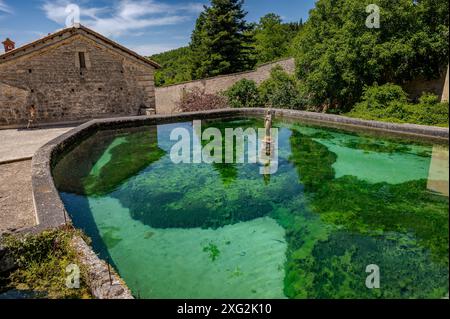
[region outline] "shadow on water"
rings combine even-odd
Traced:
[[[91,239],[94,250],[99,256],[102,259],[109,262],[116,270],[120,275],[120,270],[118,270],[108,250],[108,248],[103,239],[94,218],[93,213],[89,204],[89,197],[66,193],[59,193],[67,209],[75,227],[84,231]]]
[[[131,177],[135,175],[163,157],[166,153],[158,147],[157,130],[156,126],[123,130],[110,130],[100,131],[88,138],[60,159],[53,169],[54,180],[63,201],[76,227],[83,230],[92,240],[92,245],[101,258],[108,261],[120,273],[109,253],[105,240],[101,235],[90,207],[89,201],[105,196],[117,189]]]

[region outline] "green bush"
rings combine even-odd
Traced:
[[[426,93],[419,99],[419,103],[416,105],[409,105],[410,110],[411,114],[411,118],[413,123],[418,123],[426,125],[430,125],[449,126],[449,103],[441,103],[436,95],[427,93]]]
[[[228,99],[229,105],[235,108],[254,107],[262,106],[260,100],[258,88],[256,83],[252,80],[242,79],[234,84],[231,88],[226,91],[225,94]]]
[[[304,109],[306,105],[306,101],[302,97],[299,87],[299,84],[295,77],[288,74],[279,65],[271,70],[271,77],[262,83],[259,89],[262,102],[268,107],[294,109]]]
[[[79,264],[78,254],[71,243],[74,236],[82,236],[81,232],[69,229],[46,231],[36,235],[27,235],[23,237],[10,235],[1,238],[1,243],[10,253],[17,267],[7,278],[8,283],[6,287],[0,287],[0,291],[3,289],[13,289],[34,292],[39,296],[51,299],[75,298],[79,299],[92,298],[88,286],[85,266]],[[69,289],[66,285],[66,267],[71,264],[79,265],[81,273],[80,284],[80,289]]]
[[[449,120],[448,107],[448,103],[440,103],[436,95],[428,93],[424,93],[417,104],[409,103],[407,99],[407,95],[400,86],[392,84],[386,84],[381,86],[376,85],[365,88],[361,102],[355,105],[352,111],[346,115],[365,119],[404,123],[412,123],[425,125],[448,126]]]
[[[382,109],[386,106],[393,102],[407,103],[407,95],[400,86],[393,84],[389,83],[381,86],[375,85],[370,87],[366,87],[363,92],[362,102],[366,104],[367,109]]]

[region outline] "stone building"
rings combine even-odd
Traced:
[[[154,70],[160,68],[158,64],[128,49],[81,25],[75,25],[18,48],[14,48],[14,42],[8,39],[4,43],[6,53],[0,55],[0,127],[17,127],[27,124],[31,108],[36,109],[36,123],[60,123],[75,122],[97,118],[120,116],[130,116],[154,113],[155,107]]]

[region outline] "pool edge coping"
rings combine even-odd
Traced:
[[[267,109],[261,108],[244,108],[242,109],[224,109],[166,115],[139,116],[92,120],[73,129],[48,142],[37,151],[32,160],[32,193],[35,210],[37,225],[20,231],[22,233],[37,233],[47,230],[60,228],[70,223],[71,220],[60,197],[53,180],[52,171],[52,165],[55,158],[82,138],[90,135],[101,129],[110,128],[123,128],[139,126],[165,124],[183,121],[245,116],[262,116]],[[363,128],[391,133],[396,133],[416,137],[436,139],[449,142],[449,129],[445,128],[408,124],[400,124],[365,120],[336,115],[284,109],[274,109],[276,116],[291,118],[301,120],[309,120],[345,126]],[[91,281],[91,289],[96,298],[108,298],[129,299],[133,298],[129,289],[121,278],[117,274],[112,274],[114,285],[109,286],[104,283],[109,281],[108,264],[101,260],[89,246],[80,238],[84,244],[79,244],[82,255],[89,256],[87,264]]]

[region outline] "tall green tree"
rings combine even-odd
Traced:
[[[346,111],[358,102],[366,85],[380,84],[391,82],[400,84],[418,77],[432,78],[438,76],[448,64],[448,22],[449,6],[447,0],[318,0],[315,7],[310,13],[309,19],[294,44],[297,66],[297,74],[309,96],[315,105],[322,105],[325,109],[333,108],[339,111]],[[367,16],[366,7],[374,2],[380,9],[380,28],[367,28],[366,23]]]
[[[273,13],[270,13],[261,18],[259,23],[256,28],[255,35],[255,46],[258,63],[263,63],[273,61],[279,58],[287,55],[290,42],[289,33],[288,29],[284,26],[283,26],[281,17]]]
[[[250,28],[245,19],[247,13],[242,9],[244,0],[211,0],[211,6],[205,6],[204,10],[200,15],[196,23],[195,29],[192,35],[190,46],[191,50],[191,78],[198,79],[218,75],[227,74],[249,70],[253,68],[256,63],[252,55],[252,45],[253,39]]]

